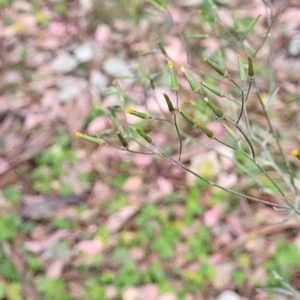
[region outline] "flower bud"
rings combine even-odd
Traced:
[[[100,145],[104,144],[105,142],[104,143],[103,139],[96,137],[91,136],[83,134],[79,132],[76,132],[75,134],[76,138],[80,138],[96,143]]]
[[[200,82],[202,86],[203,86],[208,89],[213,93],[220,97],[224,97],[224,95],[223,91],[220,91],[213,86],[209,84],[202,81],[203,82]]]
[[[167,64],[170,72],[171,80],[171,89],[174,91],[178,91],[179,89],[179,87],[176,75],[174,70],[174,66],[172,61],[168,61],[168,63]]]
[[[228,72],[220,66],[206,57],[205,56],[204,60],[208,65],[218,73],[223,76],[226,77],[228,77]]]
[[[187,122],[194,126],[194,123],[193,118],[187,115],[181,111],[180,110],[180,114],[185,118]]]
[[[252,57],[248,56],[248,75],[250,79],[253,79],[255,74],[254,73],[253,61]]]
[[[300,160],[300,155],[299,150],[295,149],[291,151],[291,154]]]
[[[194,126],[198,128],[210,138],[212,138],[214,136],[213,132],[204,125],[198,120],[196,119],[193,120]]]
[[[128,107],[125,110],[126,113],[131,114],[135,116],[143,119],[147,119],[148,117],[149,116],[145,113],[139,112],[132,109]]]
[[[224,117],[224,113],[221,110],[205,97],[204,99],[207,105],[213,112],[218,118],[222,118]]]
[[[179,64],[178,67],[182,73],[183,73],[189,84],[193,92],[198,93],[200,90],[200,85],[186,72],[184,67],[182,66],[184,65]]]
[[[247,77],[244,66],[243,62],[239,54],[238,53],[237,58],[238,66],[241,80],[244,82],[248,81],[247,80]]]
[[[163,93],[163,95],[165,99],[168,106],[169,111],[172,112],[175,110],[173,105],[170,99],[166,93]]]
[[[142,137],[149,143],[152,144],[152,138],[144,132],[144,131],[140,129],[136,129],[137,133]]]
[[[122,134],[118,131],[116,133],[120,141],[124,148],[128,148],[128,143]]]
[[[237,136],[233,130],[224,122],[222,122],[223,127],[224,127],[231,137],[238,143],[239,143],[239,140]]]

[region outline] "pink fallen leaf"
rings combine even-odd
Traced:
[[[45,121],[45,116],[40,114],[27,113],[24,124],[25,129],[28,130],[35,128],[36,126],[40,124],[44,121]]]
[[[211,283],[214,288],[219,290],[222,289],[226,288],[230,283],[232,280],[232,273],[235,267],[236,266],[232,263],[222,263],[224,264],[216,265],[214,267],[215,271],[215,275]]]
[[[135,261],[140,261],[144,259],[145,257],[145,251],[143,249],[139,248],[131,248],[129,252],[129,256]]]
[[[159,289],[157,285],[153,284],[148,284],[141,286],[139,289],[140,298],[144,300],[154,300],[158,299],[159,293]]]
[[[139,294],[139,292],[137,288],[133,287],[127,287],[124,291],[122,295],[122,300],[133,300],[140,299]]]
[[[95,38],[98,43],[102,46],[104,46],[107,42],[109,38],[111,35],[111,31],[108,25],[104,24],[99,24],[95,32]]]
[[[87,201],[89,204],[93,204],[98,202],[105,201],[109,198],[111,194],[111,190],[110,189],[107,185],[100,181],[96,182],[93,188],[90,196],[87,200]]]
[[[63,37],[67,35],[67,25],[64,23],[56,21],[51,21],[48,25],[48,29],[50,34],[59,37]]]
[[[131,192],[135,192],[141,189],[143,183],[142,179],[138,176],[131,176],[124,182],[122,186],[122,190],[128,193]]]
[[[217,223],[220,219],[222,211],[222,207],[220,205],[216,205],[211,209],[209,210],[204,213],[204,222],[208,227],[212,227],[217,224]]]
[[[133,160],[135,164],[139,167],[146,167],[151,165],[153,161],[153,156],[149,155],[140,154],[136,154],[135,156],[134,154]]]
[[[103,248],[104,248],[101,242],[97,240],[84,240],[86,241],[82,241],[75,245],[74,250],[75,253],[82,253],[83,255],[92,256],[96,255],[102,252]]]
[[[161,176],[159,176],[156,181],[158,186],[159,191],[164,195],[166,195],[172,193],[174,189],[173,185],[171,181]]]
[[[117,289],[116,287],[112,285],[109,285],[105,287],[105,299],[109,300],[110,299],[115,299],[115,298],[117,294]]]
[[[61,277],[63,270],[63,268],[66,262],[66,261],[61,259],[53,262],[48,268],[46,272],[46,278],[51,279],[59,279]]]
[[[129,205],[122,208],[116,213],[110,216],[106,224],[107,229],[112,233],[117,231],[121,229],[122,227],[128,220],[129,219],[137,213],[140,207],[136,205]]]
[[[47,50],[54,50],[59,48],[60,46],[60,40],[56,37],[48,37],[39,42],[39,46],[44,49]]]
[[[205,125],[216,135],[217,136],[218,136],[224,132],[224,129],[220,122],[216,121],[212,121],[214,122],[211,122]]]
[[[100,132],[106,128],[107,122],[107,118],[104,116],[99,116],[90,122],[90,123],[87,129],[87,132],[90,134],[95,134]]]
[[[45,91],[44,90],[43,97],[41,100],[42,108],[47,111],[48,115],[55,117],[59,117],[64,118],[64,115],[63,110],[61,106],[58,102],[58,98],[57,91],[53,89],[49,89]]]
[[[170,36],[170,37],[167,38],[167,44],[165,47],[165,49],[170,58],[174,61],[175,64],[178,64],[187,65],[187,55],[182,43],[179,38]]]
[[[69,237],[69,232],[66,230],[60,230],[58,231],[57,231],[51,235],[50,235],[43,240],[39,241],[31,241],[25,242],[25,248],[30,251],[34,253],[38,253],[48,249],[54,245],[56,243],[62,239],[67,237],[68,235]]]
[[[243,234],[245,232],[243,222],[242,224],[242,219],[239,218],[235,216],[228,216],[226,219],[228,226],[229,224],[230,230],[235,236],[239,236]]]
[[[223,261],[224,257],[221,253],[217,253],[212,255],[209,257],[209,262],[210,266],[213,266],[219,264]]]
[[[162,295],[157,299],[159,300],[176,300],[177,298],[176,294],[173,292],[169,292],[167,293],[166,293]]]

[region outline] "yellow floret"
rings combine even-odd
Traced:
[[[78,132],[75,133],[76,138],[81,138],[82,137],[82,133]]]
[[[291,152],[292,155],[297,157],[298,155],[299,157],[299,151],[297,149],[293,149]]]
[[[131,108],[127,107],[125,110],[125,112],[131,114],[133,110]]]
[[[168,65],[169,68],[173,68],[173,62],[172,61],[168,61],[167,65]]]

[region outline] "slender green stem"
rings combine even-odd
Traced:
[[[231,120],[225,119],[239,130],[239,131],[243,136],[247,142],[249,146],[251,152],[252,158],[255,161],[256,156],[255,153],[253,146],[251,142],[240,126],[234,122],[230,121]]]
[[[145,152],[132,150],[128,148],[120,147],[118,146],[105,141],[103,138],[104,137],[101,137],[103,140],[106,146],[107,146],[118,149],[118,150],[125,151],[132,153],[138,154],[149,155],[153,155],[157,154],[149,149],[146,150],[150,151],[152,152]],[[141,145],[142,144],[135,140],[134,141]],[[130,137],[129,135],[128,138],[132,139],[131,135]]]
[[[164,122],[172,123],[173,122],[169,120],[156,117],[150,117],[149,115],[148,119],[156,120]]]
[[[250,91],[252,83],[252,80],[249,81],[249,86],[248,87],[246,96],[245,101],[246,103],[248,100],[248,98]]]
[[[261,199],[243,194],[231,189],[229,189],[213,182],[213,181],[207,179],[196,173],[180,162],[170,157],[159,150],[155,144],[152,145],[156,148],[157,152],[154,151],[150,149],[133,138],[129,137],[128,138],[136,142],[143,148],[148,151],[149,151],[148,155],[152,154],[153,155],[158,155],[163,158],[171,162],[172,164],[180,167],[186,171],[192,174],[203,181],[211,185],[228,192],[237,196],[243,197],[247,199],[262,203],[273,207],[286,210],[290,210],[291,207],[279,204],[275,204]],[[128,149],[122,148],[120,148],[121,150],[128,151]]]
[[[270,33],[272,27],[273,17],[273,13],[271,8],[270,10],[270,14],[267,18],[268,22],[268,26],[266,34],[262,42],[256,50],[254,54],[253,53],[253,58],[257,58],[256,57],[258,53],[261,49],[265,43]]]
[[[181,161],[182,147],[182,141],[180,133],[177,122],[177,110],[175,109],[174,113],[173,111],[174,123],[175,129],[179,139],[179,161]],[[176,92],[176,109],[178,106],[179,101],[178,96],[178,92]]]
[[[245,104],[244,93],[243,89],[232,79],[228,77],[229,80],[241,91],[242,97],[242,101],[241,108],[238,118],[236,122],[236,124],[238,124],[241,118],[244,111]]]
[[[232,194],[246,198],[250,200],[251,200],[265,204],[270,206],[288,210],[291,208],[290,207],[278,204],[275,204],[261,199],[243,194],[233,190],[227,188],[213,182],[201,176],[190,169],[178,161],[175,160],[161,152],[159,152],[159,155],[164,158],[171,162],[171,163],[180,167],[186,171],[192,174],[203,181],[211,185],[228,192]]]
[[[269,116],[261,97],[259,93],[258,92],[256,93],[263,110],[263,112],[267,120],[269,128],[269,130],[276,142],[277,146],[284,161],[286,167],[289,173],[290,177],[290,182],[293,188],[293,191],[294,195],[297,195],[297,188],[295,187],[294,178],[294,174],[293,170],[292,170],[289,162],[287,159],[286,155],[285,155],[278,137],[278,135],[275,131],[272,124]]]
[[[222,144],[236,151],[236,150],[237,149],[232,146],[222,141],[215,137],[213,137],[213,139],[220,143],[221,144]]]
[[[237,126],[243,114],[245,107],[245,103],[244,94],[243,90],[241,90],[242,94],[242,104],[240,112],[238,118],[236,122],[236,124]]]

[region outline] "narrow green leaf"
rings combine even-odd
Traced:
[[[122,104],[123,105],[125,101],[122,90],[118,82],[116,80],[115,84],[117,92],[118,98],[119,100]]]
[[[191,34],[187,36],[189,37],[187,38],[192,39],[206,39],[210,36],[207,34]]]
[[[160,0],[148,0],[148,2],[152,4],[154,6],[161,11],[164,11],[165,10],[163,2]]]

